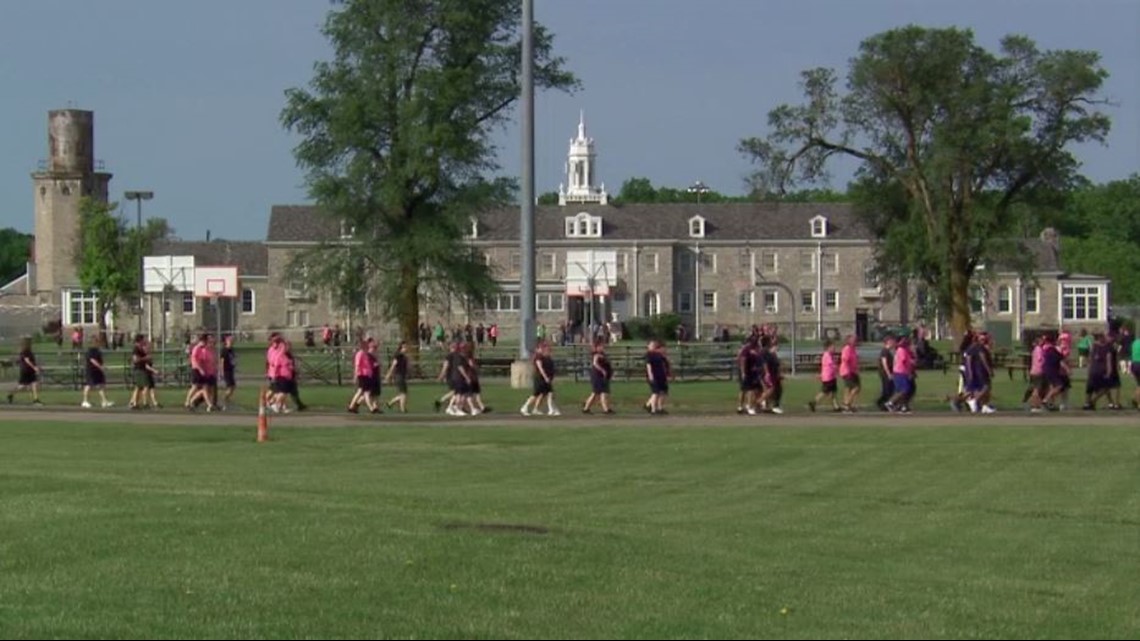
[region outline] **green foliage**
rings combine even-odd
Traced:
[[[155,241],[170,232],[169,227],[163,219],[150,219],[141,231],[128,225],[126,220],[114,213],[118,208],[117,203],[107,203],[85,197],[80,206],[80,232],[74,254],[78,280],[85,290],[98,292],[99,308],[96,315],[100,326],[104,325],[106,310],[114,308],[129,296],[138,294],[140,290],[142,256],[148,254]]]
[[[476,213],[513,202],[514,182],[484,177],[497,170],[492,134],[507,123],[521,90],[518,81],[521,59],[520,0],[345,0],[329,13],[323,29],[335,52],[331,61],[317,63],[309,89],[288,89],[281,120],[285,127],[303,138],[294,151],[298,164],[305,170],[309,193],[342,236],[298,257],[316,286],[345,292],[364,288],[382,317],[398,319],[404,339],[414,345],[422,295],[446,294],[480,299],[496,287],[487,265],[465,247],[464,238]],[[535,26],[536,88],[573,89],[578,83],[552,52],[552,37],[544,28]]]
[[[25,273],[33,239],[31,235],[22,233],[12,228],[0,229],[0,285],[5,284]]]
[[[1068,149],[1074,143],[1104,140],[1110,125],[1108,117],[1097,110],[1098,93],[1107,75],[1096,53],[1084,51],[1041,51],[1027,38],[1012,35],[1003,39],[999,55],[978,47],[970,30],[908,27],[883,32],[864,41],[848,69],[845,94],[833,69],[814,69],[802,73],[803,105],[781,105],[769,113],[769,136],[742,140],[739,149],[762,167],[753,178],[759,193],[780,193],[802,182],[812,183],[827,179],[827,161],[836,154],[861,161],[852,191],[861,216],[880,239],[877,264],[884,279],[916,278],[924,282],[960,333],[970,325],[968,292],[978,264],[1006,264],[1028,272],[1025,245],[1027,218],[1036,207],[1053,202],[1077,181],[1077,160]]]
[[[625,330],[627,337],[639,340],[670,340],[675,337],[677,328],[682,322],[680,316],[674,313],[666,313],[648,317],[639,317],[627,319],[624,323]]]
[[[558,205],[559,201],[559,194],[556,192],[547,192],[540,195],[537,200],[537,204],[541,206],[549,206]]]
[[[1113,303],[1130,304],[1140,303],[1140,278],[1136,278],[1140,271],[1140,247],[1137,243],[1098,230],[1085,238],[1061,236],[1062,249],[1061,254],[1064,269],[1069,272],[1102,275],[1112,279],[1111,293]]]
[[[665,204],[678,203],[698,203],[698,192],[691,187],[678,188],[668,187],[654,187],[651,181],[644,177],[634,177],[624,181],[618,195],[613,199],[614,205],[657,203]],[[699,203],[747,202],[753,199],[747,196],[727,196],[710,189],[699,193]]]

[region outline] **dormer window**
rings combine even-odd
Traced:
[[[574,216],[565,218],[565,233],[567,238],[598,238],[602,237],[602,220],[600,216],[593,216],[586,212],[582,212]]]
[[[355,226],[348,223],[348,221],[342,220],[340,222],[340,238],[343,240],[350,240],[355,236],[356,230]]]
[[[810,220],[812,238],[826,238],[828,233],[828,222],[826,217],[822,216],[816,216]]]
[[[705,238],[705,219],[699,215],[692,217],[689,221],[689,235],[693,238]]]

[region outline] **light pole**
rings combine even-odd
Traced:
[[[709,187],[699,180],[687,188],[687,192],[696,194],[697,204],[700,205],[702,195],[711,191]]]
[[[142,333],[142,324],[143,322],[141,309],[142,293],[144,288],[143,279],[142,263],[143,259],[142,254],[142,250],[143,242],[141,230],[142,212],[142,201],[154,199],[154,191],[126,191],[124,194],[125,199],[129,201],[135,201],[137,204],[136,217],[136,250],[138,254],[139,268],[139,299],[140,305],[138,313],[138,333]]]

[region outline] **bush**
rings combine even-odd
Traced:
[[[675,337],[676,329],[681,323],[681,319],[679,315],[672,313],[661,314],[646,318],[642,317],[625,320],[625,336],[637,340],[671,340]]]

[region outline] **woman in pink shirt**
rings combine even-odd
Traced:
[[[915,358],[910,349],[910,342],[908,338],[902,338],[899,343],[894,356],[893,373],[893,382],[895,390],[895,394],[887,404],[888,410],[894,412],[910,413],[911,409],[909,404],[915,393]]]
[[[859,365],[857,345],[857,336],[849,335],[842,350],[839,371],[839,376],[845,381],[844,411],[853,412],[855,402],[861,390],[861,382],[859,372]]]
[[[1042,385],[1044,378],[1044,336],[1039,336],[1035,342],[1030,358],[1029,367],[1029,375],[1030,383],[1023,396],[1023,403],[1028,403],[1033,410],[1040,411],[1041,404],[1048,390],[1048,383]]]
[[[825,399],[830,398],[833,407],[833,411],[838,412],[840,408],[837,398],[837,382],[839,367],[836,362],[833,343],[829,340],[825,342],[824,349],[821,358],[821,369],[820,373],[821,389],[813,401],[808,403],[810,411],[815,412],[817,405]]]
[[[357,389],[346,410],[352,413],[358,413],[358,406],[363,402],[369,409],[371,413],[378,413],[378,407],[372,397],[372,391],[374,387],[373,374],[373,359],[369,351],[374,349],[374,339],[370,339],[361,343],[354,357],[354,369]]]

